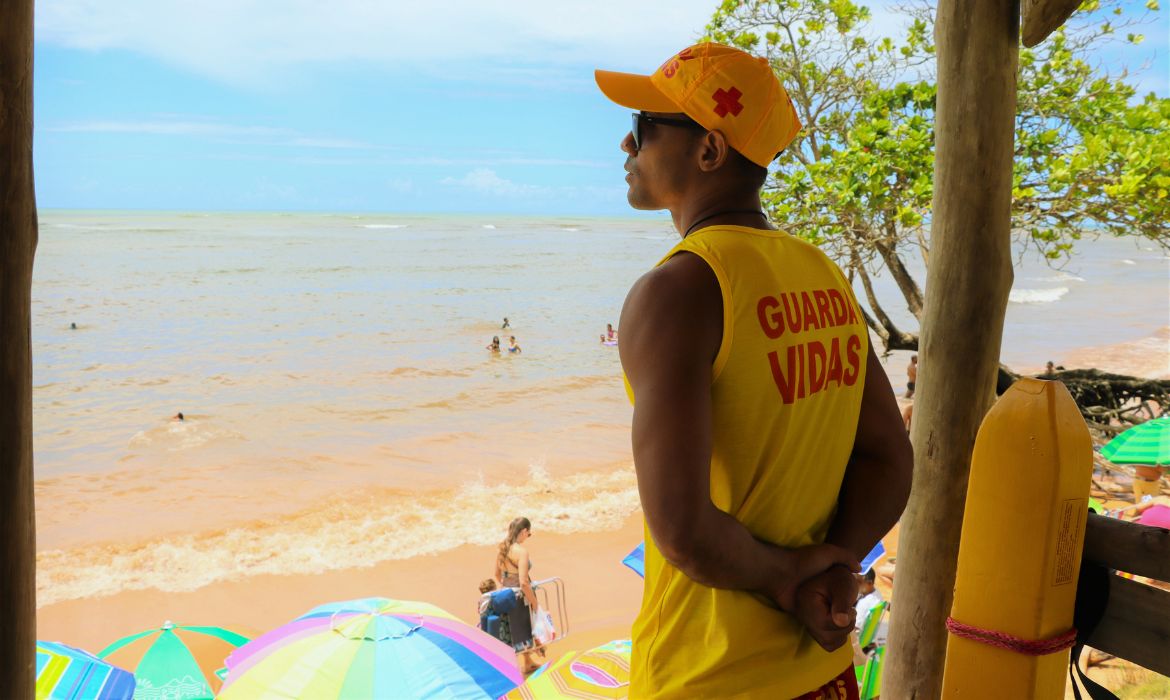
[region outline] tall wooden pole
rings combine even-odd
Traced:
[[[1010,213],[1018,48],[1019,3],[1009,0],[939,0],[935,32],[938,62],[938,89],[931,254],[920,344],[921,363],[911,439],[916,453],[913,491],[902,521],[891,619],[890,650],[883,680],[883,696],[903,700],[940,698],[947,635],[944,625],[951,606],[967,481],[974,442],[981,420],[992,403],[1007,302],[1013,276],[1010,245]]]
[[[33,0],[0,0],[0,690],[6,698],[33,698],[35,682],[35,529],[33,482],[30,317],[32,267],[37,239],[37,225],[32,160],[33,96]]]

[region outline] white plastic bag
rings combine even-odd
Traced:
[[[557,633],[555,629],[551,615],[542,607],[538,606],[536,610],[531,613],[531,623],[532,635],[537,645],[543,646],[548,644],[557,638]]]

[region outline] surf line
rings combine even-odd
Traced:
[[[848,296],[835,287],[819,290],[782,293],[777,297],[764,295],[757,303],[757,315],[763,333],[771,340],[780,339],[786,332],[793,335],[815,330],[849,327],[856,332],[847,335],[839,333],[824,341],[791,342],[786,348],[783,364],[778,350],[769,351],[767,355],[774,382],[784,403],[789,404],[830,388],[855,385],[860,375],[861,357],[861,339],[859,333],[865,331]]]

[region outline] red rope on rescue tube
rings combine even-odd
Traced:
[[[948,617],[946,621],[947,630],[957,636],[1029,656],[1038,656],[1051,654],[1071,648],[1075,644],[1077,632],[1075,628],[1055,637],[1045,640],[1027,640],[1005,633],[971,626]]]

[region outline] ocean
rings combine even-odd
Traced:
[[[34,418],[39,605],[133,589],[192,590],[211,583],[263,574],[339,570],[495,541],[510,518],[523,513],[545,530],[568,532],[614,529],[639,507],[627,433],[631,411],[622,387],[617,350],[598,342],[608,322],[616,325],[628,286],[678,240],[668,220],[531,217],[42,211],[33,289]],[[1170,364],[1170,258],[1151,243],[1086,239],[1074,259],[1057,271],[1026,255],[1016,273],[1001,356],[1008,365],[1032,370],[1102,344]],[[903,383],[906,353],[895,353],[887,363],[895,388]],[[514,335],[523,352],[492,354],[484,346]],[[892,283],[879,278],[878,292],[891,301]]]

